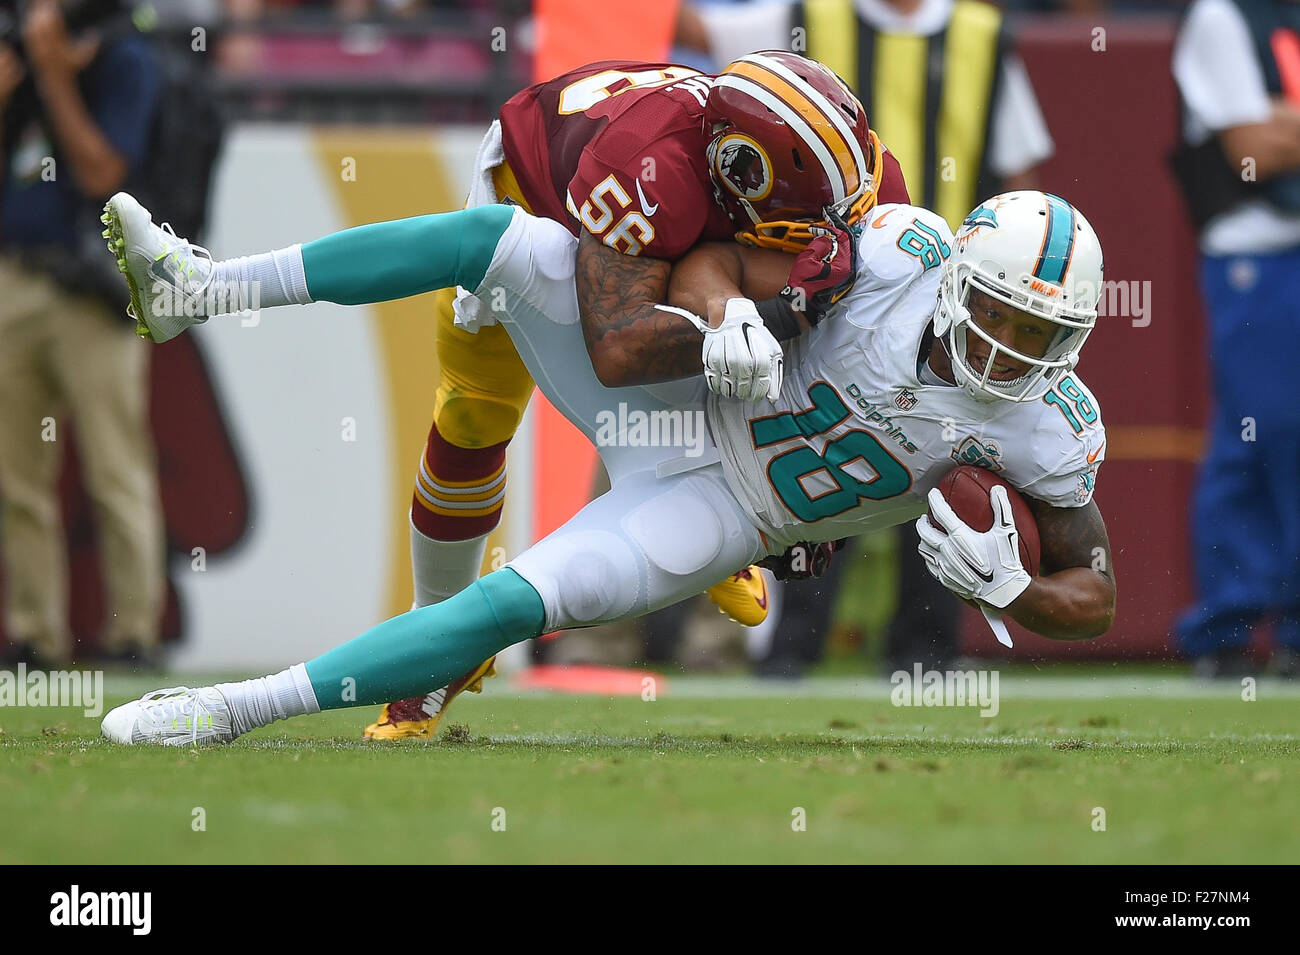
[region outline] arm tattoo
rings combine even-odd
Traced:
[[[1099,509],[1095,502],[1076,508],[1055,507],[1026,495],[1026,501],[1034,515],[1040,535],[1042,557],[1040,574],[1048,574],[1073,567],[1081,567],[1096,571],[1113,582],[1114,570],[1107,530]]]
[[[702,335],[690,322],[680,316],[654,308],[655,304],[666,301],[672,264],[666,260],[627,255],[608,248],[592,235],[583,231],[577,255],[575,277],[580,318],[588,353],[624,385],[667,381],[702,373]]]

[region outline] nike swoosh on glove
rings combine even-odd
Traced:
[[[723,321],[719,326],[705,331],[702,356],[708,387],[716,394],[748,401],[773,400],[779,395],[782,381],[784,355],[780,344],[764,324],[751,300],[737,297],[726,301]]]
[[[989,496],[995,519],[987,532],[976,531],[960,519],[937,489],[932,489],[928,496],[930,510],[940,527],[935,527],[926,514],[920,517],[915,524],[920,540],[918,549],[930,572],[949,590],[966,599],[974,599],[1000,609],[1007,607],[1030,585],[1032,579],[1022,565],[1019,554],[1019,536],[1005,488],[996,485]]]

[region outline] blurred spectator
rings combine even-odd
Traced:
[[[1051,13],[1055,12],[1088,14],[1105,11],[1112,6],[1111,0],[1002,0],[1001,5],[1010,12],[1024,12]],[[1120,0],[1119,6],[1125,6],[1124,0]]]
[[[955,228],[978,200],[998,191],[1037,187],[1036,167],[1052,154],[1053,145],[1024,65],[1011,49],[1011,41],[997,8],[974,0],[810,0],[806,3],[761,2],[748,5],[697,6],[713,56],[722,64],[759,49],[794,49],[826,64],[847,81],[863,101],[873,128],[900,161],[914,203],[938,211]],[[959,67],[950,59],[961,56]]]
[[[232,113],[247,119],[353,123],[454,122],[486,123],[505,100],[525,84],[531,59],[529,31],[521,19],[527,0],[463,0],[441,3],[424,0],[227,0],[214,47],[223,76],[223,102]]]
[[[217,23],[222,15],[223,0],[149,0],[151,1],[133,4],[137,9],[146,11],[145,16],[164,28],[190,29],[195,26],[210,27]]]
[[[124,312],[125,288],[99,235],[99,206],[125,183],[144,158],[163,80],[146,42],[135,33],[124,7],[108,0],[92,4],[33,0],[20,23],[11,16],[0,33],[0,101],[4,179],[0,202],[0,342],[0,486],[9,663],[50,666],[68,661],[72,647],[68,616],[67,564],[57,488],[63,443],[75,418],[81,468],[96,510],[108,610],[100,645],[105,657],[150,664],[157,645],[164,586],[164,541],[147,407],[149,349],[136,339]]]
[[[1210,354],[1216,403],[1208,452],[1192,505],[1198,602],[1177,624],[1177,643],[1203,676],[1237,676],[1253,669],[1248,646],[1252,627],[1265,612],[1277,614],[1276,670],[1295,677],[1300,656],[1300,467],[1300,409],[1291,387],[1300,358],[1297,333],[1300,296],[1300,4],[1278,0],[1195,0],[1176,38],[1172,68],[1182,98],[1184,146],[1175,162],[1199,235],[1201,280],[1209,319]]]
[[[853,87],[865,105],[873,129],[900,161],[913,203],[938,211],[954,230],[979,200],[1003,191],[1038,188],[1037,166],[1052,154],[1053,144],[1025,67],[1015,55],[1000,12],[989,4],[967,0],[808,0],[804,2],[697,7],[712,54],[723,63],[760,48],[790,48],[827,64]],[[956,653],[959,603],[925,569],[911,523],[898,527],[900,589],[897,613],[886,635],[886,667],[909,669],[917,660],[928,668],[943,668]],[[783,598],[785,618],[760,666],[765,673],[793,676],[820,659],[844,559],[842,554],[822,578],[787,584]]]

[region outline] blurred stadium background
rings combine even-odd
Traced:
[[[187,671],[265,669],[312,656],[411,605],[407,520],[413,476],[431,415],[435,377],[430,301],[416,299],[361,310],[321,305],[217,323],[155,350],[153,412],[171,557],[165,633],[176,649],[171,665]],[[207,244],[224,257],[282,246],[360,223],[460,207],[480,136],[502,102],[525,84],[584,62],[606,58],[667,59],[714,67],[700,52],[672,50],[679,3],[618,0],[470,0],[466,2],[197,0],[159,3],[160,30],[191,44],[199,24],[216,89],[230,123],[213,185]],[[1041,188],[1066,196],[1089,216],[1107,249],[1107,279],[1149,290],[1144,317],[1103,317],[1080,368],[1103,405],[1110,442],[1097,496],[1110,528],[1120,585],[1118,622],[1108,636],[1084,645],[1060,645],[1020,632],[1014,655],[1038,659],[1168,658],[1174,616],[1192,600],[1187,508],[1208,407],[1201,306],[1193,276],[1194,236],[1165,160],[1178,141],[1178,103],[1168,64],[1180,3],[1026,2],[1005,4],[1057,150],[1041,171]],[[596,458],[537,396],[511,452],[511,487],[504,520],[487,555],[498,563],[557,525],[589,498],[596,478]],[[851,668],[874,666],[864,650],[890,615],[890,544],[866,542],[837,597],[834,653]],[[75,455],[67,461],[64,496],[73,567],[73,625],[82,647],[94,644],[103,612],[91,513],[77,482]],[[1003,653],[974,614],[964,624],[963,649],[967,654]],[[698,625],[718,640],[728,635],[722,618],[712,613]],[[1087,40],[1105,30],[1104,50]]]

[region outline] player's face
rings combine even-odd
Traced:
[[[1040,359],[1045,354],[1058,328],[1053,323],[1021,311],[973,287],[969,290],[967,302],[974,323],[997,342],[1024,355]],[[1000,352],[989,378],[1008,382],[1023,376],[1031,370],[1029,365]],[[967,360],[982,375],[992,347],[976,334],[967,331]]]

